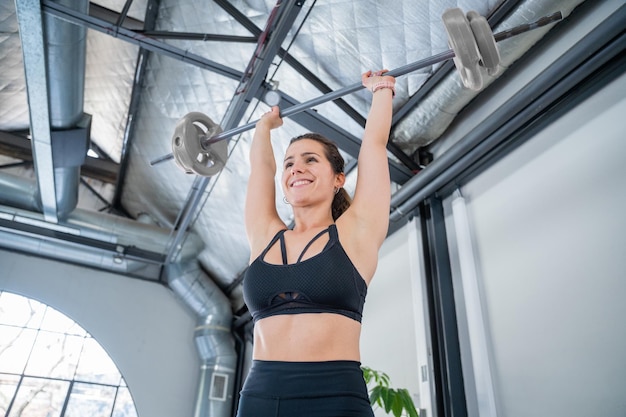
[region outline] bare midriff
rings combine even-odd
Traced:
[[[326,313],[307,313],[303,314],[279,315],[265,318],[255,323],[254,338],[253,359],[272,361],[303,362],[342,360],[360,361],[359,341],[361,328],[361,324],[357,321],[338,314]]]

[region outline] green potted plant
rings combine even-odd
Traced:
[[[407,389],[395,389],[390,387],[390,379],[388,375],[383,372],[377,371],[362,365],[363,374],[367,385],[372,406],[377,406],[385,410],[387,414],[392,413],[394,417],[408,416],[409,417],[418,417],[418,412]]]

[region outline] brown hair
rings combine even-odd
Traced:
[[[291,139],[290,144],[303,139],[310,139],[316,141],[324,146],[325,156],[328,159],[335,174],[344,173],[344,168],[345,162],[336,144],[322,135],[315,133],[307,133]],[[331,206],[333,220],[337,220],[350,206],[352,200],[346,190],[342,186],[335,195]]]

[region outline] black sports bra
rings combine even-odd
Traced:
[[[303,250],[295,264],[287,264],[286,250],[284,239],[284,230],[279,231],[260,255],[251,263],[246,272],[243,283],[243,294],[244,300],[255,322],[263,318],[275,315],[311,313],[334,313],[343,315],[360,322],[367,291],[367,285],[345,252],[339,241],[335,224],[331,224],[328,228],[316,235]],[[302,261],[303,255],[313,242],[327,232],[329,233],[329,241],[320,253]],[[271,264],[263,261],[269,249],[280,239],[283,264]]]

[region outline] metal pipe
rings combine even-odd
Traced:
[[[165,253],[169,247],[170,230],[160,227],[153,223],[149,224],[117,216],[80,209],[73,210],[66,218],[54,223],[47,222],[44,215],[38,212],[40,202],[37,196],[37,186],[33,180],[26,179],[7,173],[0,173],[0,204],[8,206],[0,208],[0,218],[11,219],[17,217],[25,221],[29,221],[41,228],[57,232],[60,228],[71,234],[95,241],[129,247],[133,247],[153,253]],[[203,242],[197,234],[192,232],[188,234],[184,244],[179,243],[174,261],[179,261],[196,257],[203,247]],[[10,246],[10,239],[6,244]]]
[[[49,14],[43,14],[43,22],[46,53],[46,67],[48,75],[48,80],[50,111],[50,124],[52,128],[57,130],[73,128],[81,119],[83,112],[84,78],[86,57],[86,42],[87,32],[86,28],[74,25]],[[89,1],[63,0],[56,3],[71,8],[77,12],[88,13]]]
[[[231,332],[232,322],[232,310],[229,300],[198,266],[195,262],[185,264],[171,264],[166,266],[165,271],[166,279],[170,287],[198,317],[198,324],[195,330],[195,341],[202,363],[200,380],[194,417],[218,416],[223,417],[230,416],[233,402],[234,392],[235,373],[237,368],[237,358],[234,339]]]
[[[0,227],[0,247],[12,251],[26,253],[41,257],[100,269],[121,274],[156,280],[160,271],[160,264],[155,262],[141,259],[133,259],[110,250],[92,247],[42,236],[37,236],[13,233],[7,227]]]
[[[38,192],[38,188],[36,183],[32,180],[24,178],[4,172],[0,174],[0,204],[10,205],[21,209],[30,210],[38,212],[41,212],[41,199],[37,198]]]
[[[56,130],[72,129],[76,127],[83,117],[83,104],[86,58],[86,44],[87,32],[86,28],[74,25],[50,15],[44,14],[43,21],[46,55],[46,68],[48,76],[50,123],[51,129]],[[55,153],[66,151],[65,141],[82,141],[81,146],[71,145],[77,151],[87,147],[88,137],[78,138],[53,133],[51,141],[54,165],[55,190],[58,216],[63,219],[77,206],[80,177],[80,166],[86,154],[86,148],[82,159],[69,164],[59,164],[56,160]],[[87,13],[90,1],[60,0],[56,2],[65,5],[78,12]]]
[[[194,40],[203,41],[218,41],[225,42],[248,43],[257,43],[257,37],[247,36],[226,35],[203,33],[181,32],[146,30],[137,30],[136,33],[145,35],[153,38],[162,39]]]

